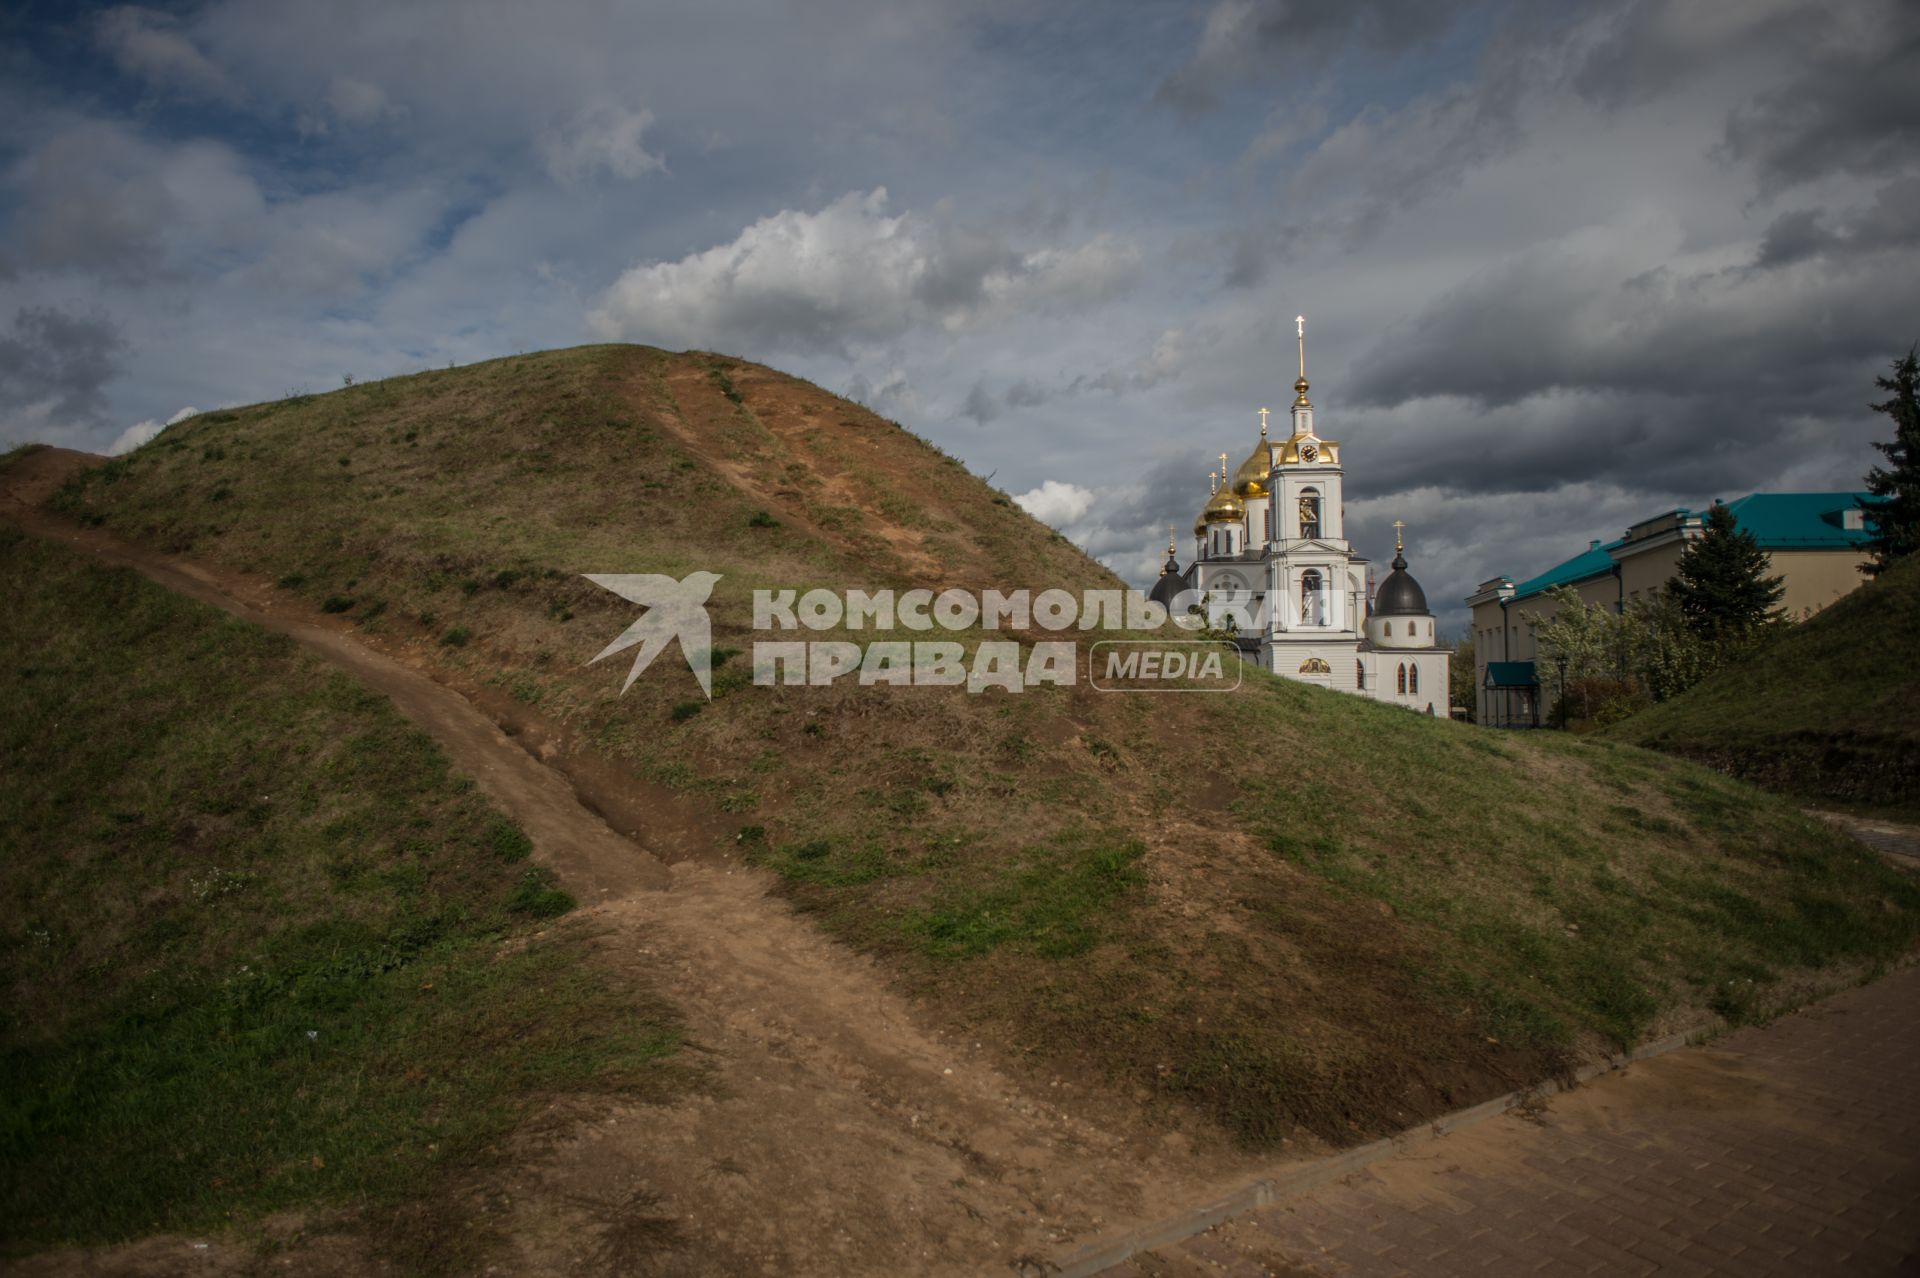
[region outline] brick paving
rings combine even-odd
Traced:
[[[1191,1278],[1196,1275],[1782,1275],[1920,1275],[1920,967],[1910,967],[1767,1026],[1739,1031],[1708,1047],[1677,1050],[1555,1097],[1537,1120],[1510,1115],[1455,1132],[1332,1183],[1108,1270],[1109,1278]]]
[[[1841,827],[1860,841],[1884,854],[1912,859],[1920,859],[1920,827],[1879,818],[1824,811],[1809,811],[1810,815]]]

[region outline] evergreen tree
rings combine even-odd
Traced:
[[[1920,381],[1915,349],[1911,348],[1907,356],[1893,361],[1893,378],[1876,377],[1876,386],[1894,394],[1891,399],[1869,407],[1892,418],[1895,428],[1893,440],[1873,445],[1889,460],[1890,468],[1874,467],[1866,477],[1867,490],[1882,501],[1861,504],[1876,535],[1868,544],[1874,558],[1862,570],[1876,576],[1896,559],[1920,549],[1920,402],[1916,396],[1916,383]]]
[[[1691,628],[1710,643],[1740,642],[1778,615],[1777,605],[1784,592],[1783,577],[1765,575],[1770,561],[1752,534],[1739,528],[1730,508],[1716,503],[1707,514],[1702,537],[1688,544],[1678,560],[1676,575],[1666,587]]]

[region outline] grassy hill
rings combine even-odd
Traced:
[[[1679,697],[1653,707],[1607,730],[1610,736],[1696,759],[1768,788],[1808,799],[1916,814],[1920,812],[1920,680],[1913,658],[1920,629],[1920,560],[1900,564],[1779,637],[1750,658],[1722,670]]]
[[[763,367],[712,355],[607,345],[525,356],[196,417],[62,490],[56,508],[119,533],[248,572],[473,695],[515,731],[539,738],[593,800],[681,857],[744,850],[831,933],[872,954],[937,1017],[993,1044],[1014,1067],[1063,1072],[1183,1121],[1195,1114],[1257,1147],[1303,1132],[1344,1143],[1552,1073],[1577,1051],[1635,1041],[1712,1011],[1757,1016],[1805,988],[1809,969],[1858,973],[1910,947],[1920,921],[1915,885],[1836,833],[1703,768],[1622,745],[1492,733],[1260,675],[1233,696],[1120,696],[1080,687],[971,695],[958,689],[750,686],[750,587],[1113,587],[1109,574],[935,449],[859,407]],[[623,697],[624,662],[585,665],[636,613],[582,573],[722,573],[712,604],[718,672],[710,705],[680,664],[659,662]]]
[[[351,1207],[376,1217],[486,1160],[533,1100],[615,1087],[664,1096],[678,1089],[675,1012],[585,962],[586,936],[560,920],[573,904],[528,857],[528,838],[449,771],[441,752],[380,699],[274,636],[60,547],[0,528],[8,604],[0,620],[0,872],[0,1151],[0,1255],[54,1243],[216,1227],[285,1208]],[[409,1226],[376,1231],[409,1273],[461,1258],[460,1238],[433,1234],[416,1211]]]

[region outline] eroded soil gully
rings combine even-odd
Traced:
[[[681,1006],[692,1041],[713,1067],[713,1086],[668,1106],[594,1099],[559,1129],[529,1136],[503,1174],[474,1197],[504,1249],[502,1273],[616,1270],[644,1250],[646,1272],[816,1273],[994,1272],[1110,1229],[1201,1201],[1246,1177],[1253,1161],[1222,1150],[1198,1152],[1118,1106],[1069,1105],[997,1068],[981,1044],[956,1040],[919,1017],[870,961],[826,938],[768,893],[768,877],[716,854],[692,855],[703,834],[688,814],[622,805],[615,822],[641,826],[636,843],[588,808],[551,762],[580,761],[558,729],[527,717],[510,724],[512,738],[462,693],[373,648],[344,624],[295,607],[263,580],[167,555],[61,520],[40,508],[46,494],[70,471],[100,459],[50,449],[19,463],[0,486],[0,515],[26,530],[139,572],[167,588],[292,637],[386,696],[531,835],[538,855],[587,906],[577,914],[600,931],[605,955]],[[87,1272],[132,1272],[93,1252]],[[657,826],[666,858],[648,853]]]

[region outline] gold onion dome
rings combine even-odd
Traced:
[[[1245,520],[1245,506],[1230,487],[1222,487],[1210,500],[1202,513],[1201,520],[1206,524]]]
[[[1272,462],[1270,445],[1264,436],[1251,454],[1244,460],[1233,474],[1229,487],[1232,493],[1243,499],[1255,499],[1268,497],[1267,483]]]

